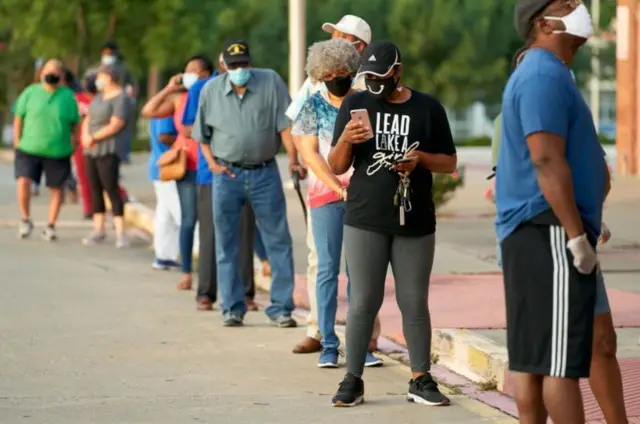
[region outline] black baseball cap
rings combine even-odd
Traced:
[[[515,7],[514,14],[514,22],[515,28],[519,35],[526,39],[533,26],[533,19],[550,4],[555,0],[518,0]]]
[[[245,63],[251,61],[250,51],[247,42],[243,40],[228,40],[224,43],[222,53],[225,64],[230,65],[237,63]]]
[[[107,49],[111,50],[111,51],[115,52],[119,51],[119,48],[117,43],[113,40],[108,40],[102,45],[101,50],[101,51]]]
[[[401,54],[397,46],[393,43],[389,41],[374,41],[362,52],[360,60],[360,67],[358,71],[358,75],[364,75],[368,74],[380,77],[387,75],[393,67],[401,64]]]

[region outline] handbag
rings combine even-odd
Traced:
[[[187,158],[185,150],[179,147],[178,148],[174,148],[167,151],[160,156],[156,163],[159,168],[159,179],[162,181],[175,181],[180,180],[185,176],[187,168]]]

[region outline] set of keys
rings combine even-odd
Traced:
[[[398,187],[394,196],[394,206],[399,207],[399,213],[400,225],[403,226],[405,225],[405,213],[411,211],[412,206],[410,200],[410,195],[411,191],[410,184],[410,177],[405,175],[400,177],[399,183]]]

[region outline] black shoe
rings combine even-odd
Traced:
[[[362,379],[355,376],[350,373],[347,373],[342,381],[339,385],[339,389],[332,399],[332,406],[337,407],[352,407],[364,402],[364,384]]]
[[[429,373],[428,373],[420,377],[413,379],[409,382],[409,391],[407,397],[407,401],[430,406],[445,406],[450,404],[450,400],[439,391],[438,386]]]

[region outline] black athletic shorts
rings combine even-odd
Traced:
[[[16,149],[14,166],[16,179],[22,177],[28,178],[39,184],[43,172],[46,178],[46,186],[52,188],[62,188],[71,174],[71,164],[70,157],[62,158],[51,158],[28,154]]]
[[[553,214],[544,213],[541,218],[523,223],[501,243],[507,318],[507,344],[510,370],[518,372],[555,377],[576,379],[589,377],[592,351],[594,310],[596,295],[596,270],[588,275],[580,274],[574,266],[572,254],[566,247],[567,241],[566,233]]]

